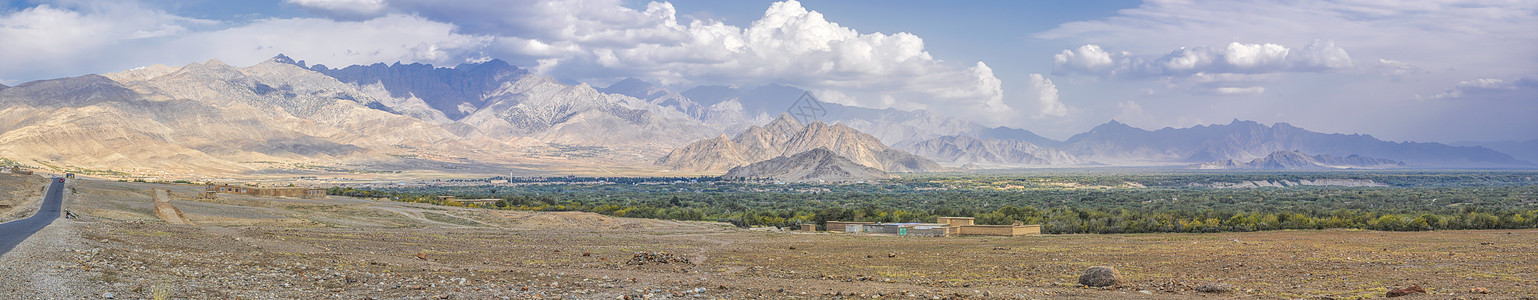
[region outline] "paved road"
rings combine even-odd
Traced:
[[[53,179],[50,185],[40,209],[36,214],[28,218],[0,224],[0,256],[2,256],[36,232],[47,226],[60,216],[64,185],[63,180]]]

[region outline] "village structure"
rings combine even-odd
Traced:
[[[10,172],[14,174],[25,175],[31,175],[34,173],[31,170],[22,168],[19,166],[13,166],[10,168]]]
[[[888,223],[827,221],[825,227],[828,232],[835,232],[876,234],[886,234],[904,236],[938,237],[949,236],[1016,236],[1037,235],[1041,234],[1040,225],[1025,225],[1017,221],[1012,225],[976,225],[973,217],[938,217],[936,223]],[[815,231],[815,226],[803,226],[802,230]]]
[[[215,194],[236,194],[262,196],[276,197],[317,198],[322,198],[326,197],[326,189],[309,187],[266,187],[208,183],[203,193],[198,196],[200,198],[213,198]]]

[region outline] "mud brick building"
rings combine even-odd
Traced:
[[[205,192],[213,192],[227,194],[237,194],[261,196],[278,197],[315,198],[324,198],[327,190],[319,188],[299,187],[262,187],[207,183]]]

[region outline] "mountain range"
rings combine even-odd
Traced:
[[[1167,128],[1151,131],[1136,128],[1114,121],[1098,126],[1087,132],[1072,136],[1061,145],[1061,149],[1084,159],[1113,164],[1150,164],[1170,162],[1199,163],[1229,159],[1243,161],[1255,159],[1277,151],[1292,151],[1339,156],[1360,155],[1402,161],[1411,167],[1428,168],[1478,168],[1528,166],[1533,164],[1484,147],[1458,147],[1438,143],[1394,142],[1382,141],[1368,135],[1356,134],[1329,134],[1310,131],[1282,123],[1269,126],[1250,121],[1235,120],[1227,125],[1202,125],[1181,129]]]
[[[563,82],[496,60],[442,67],[423,64],[382,63],[329,68],[280,55],[251,67],[232,67],[216,60],[179,66],[149,66],[116,73],[34,81],[0,89],[0,157],[36,166],[167,177],[246,175],[321,170],[384,171],[421,170],[590,174],[722,174],[733,168],[823,148],[854,163],[886,172],[927,172],[965,165],[995,168],[1115,165],[1184,165],[1225,160],[1252,161],[1284,150],[1346,158],[1354,155],[1398,161],[1410,168],[1493,168],[1532,167],[1531,163],[1484,146],[1530,155],[1538,148],[1523,144],[1459,145],[1382,141],[1367,135],[1318,133],[1280,123],[1269,126],[1237,119],[1229,124],[1144,130],[1113,121],[1059,142],[1022,129],[992,126],[921,110],[876,109],[821,102],[825,113],[799,121],[784,112],[811,92],[780,84],[756,87],[698,86],[680,92],[633,78],[600,88]]]
[[[1188,168],[1197,169],[1258,169],[1281,170],[1323,169],[1375,169],[1402,168],[1406,166],[1403,162],[1354,155],[1343,157],[1324,155],[1309,156],[1297,151],[1276,151],[1264,157],[1243,163],[1229,159],[1192,165]]]
[[[942,136],[929,139],[901,144],[896,147],[939,162],[960,164],[976,166],[983,165],[1006,167],[1033,166],[1071,166],[1088,164],[1073,155],[1057,149],[1041,146],[1022,140],[990,138],[980,139],[969,136]]]
[[[1517,159],[1532,162],[1538,163],[1538,139],[1526,141],[1509,141],[1487,142],[1461,142],[1453,143],[1454,146],[1477,147],[1482,147],[1508,154]]]
[[[730,140],[724,135],[713,138],[700,140],[673,151],[657,160],[655,164],[679,171],[703,172],[712,173],[726,171],[732,168],[785,156],[790,156],[815,149],[824,149],[860,165],[887,172],[929,172],[941,170],[939,165],[927,159],[899,150],[890,148],[874,137],[839,123],[827,124],[817,120],[803,125],[788,114],[781,114],[777,119],[763,126],[752,126]]]

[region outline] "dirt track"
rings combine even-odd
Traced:
[[[159,185],[110,182],[82,183],[72,209],[86,216],[74,222],[77,249],[56,249],[64,275],[88,282],[93,296],[110,291],[120,298],[150,297],[158,291],[179,298],[501,298],[551,298],[614,299],[623,296],[665,298],[867,298],[871,297],[972,298],[1232,298],[1381,297],[1388,288],[1417,284],[1439,297],[1516,298],[1538,294],[1538,231],[1443,231],[1439,232],[1283,231],[1258,233],[1081,235],[1010,238],[912,238],[837,234],[810,234],[739,230],[715,223],[611,218],[587,213],[543,213],[478,210],[332,197],[324,200],[252,198],[222,195],[218,200],[202,202],[179,199],[176,204],[196,226],[166,224],[155,218],[148,190]],[[1108,289],[1076,287],[1075,279],[1083,269],[1099,264],[1119,268],[1127,282]],[[637,265],[629,263],[637,252],[666,252],[690,261]],[[1203,294],[1192,289],[1203,283],[1231,283],[1235,292]],[[171,186],[172,193],[191,197],[197,186]],[[0,299],[28,295],[21,291],[0,291]],[[1469,294],[1472,288],[1489,289],[1493,294]],[[36,278],[0,278],[25,281]]]

